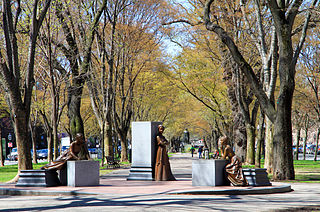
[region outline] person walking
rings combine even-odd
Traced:
[[[199,159],[202,158],[203,146],[200,146],[198,150],[199,155]]]
[[[190,148],[191,152],[192,158],[195,151],[195,149],[193,145],[192,144],[191,150]]]

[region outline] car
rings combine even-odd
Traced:
[[[16,147],[14,148],[12,148],[12,149],[10,153],[10,154],[7,155],[8,160],[13,161],[17,161],[18,159],[18,152]]]
[[[61,151],[60,150],[61,154],[65,151],[71,147],[69,146],[62,146]]]
[[[89,153],[94,154],[98,154],[98,148],[88,148]]]
[[[313,144],[309,145],[309,143],[306,147],[306,152],[307,154],[311,154],[315,152],[316,145]]]
[[[37,151],[37,158],[40,159],[47,159],[48,155],[48,149],[40,149],[38,150]]]

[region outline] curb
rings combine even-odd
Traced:
[[[280,186],[259,188],[255,187],[250,187],[243,189],[231,189],[209,190],[201,190],[181,191],[169,192],[168,195],[240,195],[265,194],[282,193],[294,191],[291,189],[291,185],[285,184]],[[21,189],[11,188],[0,188],[0,195],[21,196],[69,196],[92,195],[98,195],[98,193],[94,193],[75,191],[55,191],[33,190]]]
[[[185,191],[171,192],[167,194],[174,195],[244,195],[261,194],[265,194],[282,193],[294,191],[291,189],[291,185],[287,184],[286,184],[274,187],[265,187],[263,188],[251,187],[244,189],[231,189],[211,190],[199,190]]]
[[[49,191],[31,190],[18,189],[10,188],[0,188],[0,195],[20,196],[69,196],[88,195],[97,195],[96,193],[92,193],[75,191]]]

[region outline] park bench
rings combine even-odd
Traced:
[[[243,173],[250,187],[251,186],[270,186],[272,185],[269,180],[268,177],[268,173],[267,175],[266,169],[262,168],[250,169],[252,168],[246,168],[248,169],[243,169]]]
[[[113,156],[106,156],[107,166],[107,168],[120,168],[120,165],[118,160],[115,160]]]

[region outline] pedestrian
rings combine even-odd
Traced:
[[[219,151],[217,149],[214,151],[213,158],[214,159],[218,159],[219,157]]]
[[[202,156],[203,146],[200,146],[198,150],[199,155],[199,159],[203,157]]]
[[[192,158],[195,151],[195,149],[193,145],[192,144],[191,150],[190,148],[191,152]]]

